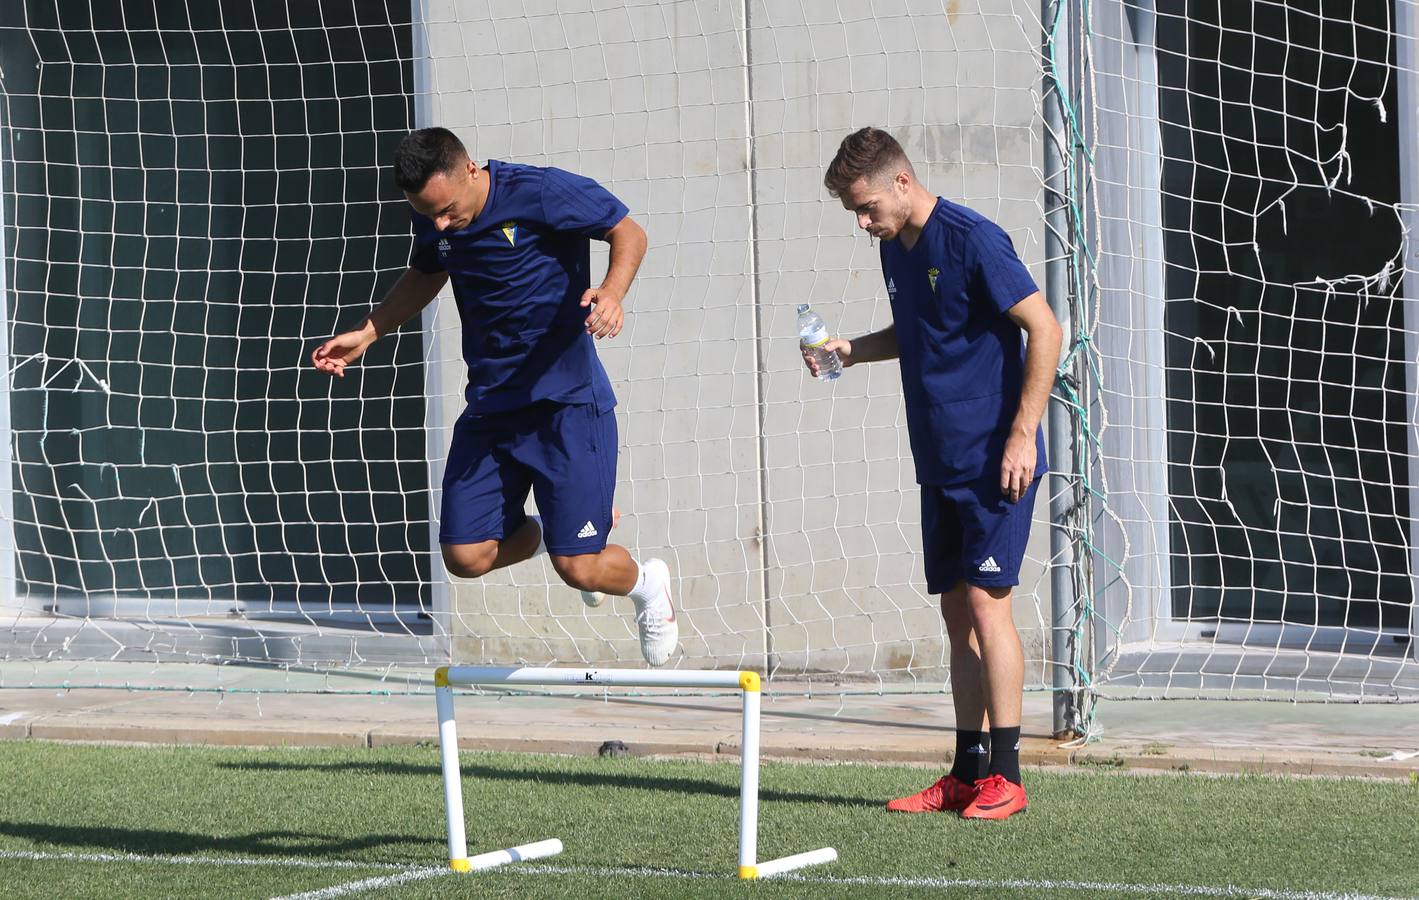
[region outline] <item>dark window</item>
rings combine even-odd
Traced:
[[[355,321],[404,269],[409,249],[408,211],[386,168],[395,144],[413,120],[409,5],[330,0],[314,3],[71,2],[25,0],[0,7],[0,56],[3,60],[3,177],[16,549],[19,590],[40,597],[96,596],[416,606],[428,599],[429,548],[422,360],[417,324],[375,346],[356,373],[337,383],[309,368],[308,354],[318,340]]]
[[[1167,273],[1167,344],[1173,609],[1176,618],[1406,628],[1412,599],[1407,546],[1408,494],[1400,243],[1397,90],[1392,41],[1392,11],[1387,3],[1242,3],[1229,0],[1160,0],[1157,9]]]

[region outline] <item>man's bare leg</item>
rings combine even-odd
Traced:
[[[950,643],[951,695],[956,718],[955,749],[950,773],[918,793],[888,801],[888,811],[914,813],[958,811],[967,807],[977,795],[976,782],[985,776],[988,757],[988,744],[985,738],[987,716],[980,653],[967,602],[967,585],[962,581],[940,596],[940,607]]]
[[[1024,673],[1023,649],[1013,621],[1012,587],[983,587],[968,585],[966,603],[980,653],[986,712],[992,728],[1020,727]]]
[[[446,568],[453,575],[464,578],[477,578],[491,571],[509,566],[527,559],[534,555],[539,546],[541,535],[539,526],[529,519],[503,539],[464,544],[442,544],[441,549]]]
[[[678,644],[678,625],[672,599],[669,568],[661,559],[649,559],[643,565],[635,561],[624,547],[609,543],[601,552],[572,555],[550,554],[550,562],[565,583],[581,591],[584,601],[591,606],[599,605],[607,594],[631,597],[635,607],[635,617],[643,656],[651,666],[660,666],[667,662]],[[613,529],[620,518],[619,512],[613,508]]]
[[[589,607],[595,608],[600,606],[604,603],[607,593],[601,590],[586,590],[584,589],[580,591],[583,602]],[[612,511],[612,531],[618,526],[621,516],[620,510],[613,506]],[[610,593],[618,593],[614,591]]]
[[[957,729],[984,731],[988,726],[980,651],[969,610],[966,603],[966,582],[959,582],[951,590],[942,594],[940,598],[941,611],[950,643],[950,665],[952,697]]]
[[[984,675],[979,643],[967,602],[968,587],[963,580],[941,596],[941,609],[950,642],[950,657],[952,697],[956,718],[956,747],[951,773],[959,781],[969,785],[986,776],[989,754],[988,730],[991,719],[987,710]]]
[[[983,587],[972,585],[967,587],[966,605],[969,611],[981,656],[985,703],[990,724],[991,752],[988,776],[980,782],[978,795],[962,812],[963,817],[973,819],[1005,819],[1028,808],[1019,767],[1019,743],[1024,672],[1023,650],[1013,620],[1011,587]]]

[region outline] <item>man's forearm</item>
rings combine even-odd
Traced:
[[[600,288],[612,292],[618,297],[624,297],[628,291],[646,252],[648,243],[644,230],[631,219],[626,218],[608,233],[609,256],[607,273]]]
[[[854,364],[894,359],[899,356],[895,324],[882,330],[850,340],[851,347],[850,360]]]
[[[1056,376],[1062,337],[1057,324],[1054,329],[1042,332],[1031,333],[1027,345],[1020,402],[1011,431],[1032,438],[1043,416],[1046,404]]]
[[[381,337],[396,329],[416,315],[435,298],[447,280],[447,273],[425,273],[410,267],[390,289],[381,303],[354,330],[372,327],[376,337]]]

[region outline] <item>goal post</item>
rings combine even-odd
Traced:
[[[1412,490],[1419,488],[1419,139],[1419,40],[1419,2],[1401,0],[1396,7],[1395,47],[1399,97],[1398,120],[1400,134],[1409,136],[1408,145],[1401,150],[1400,173],[1405,235],[1401,269],[1405,295],[1409,301],[1405,307],[1405,356],[1409,363],[1406,369],[1406,422],[1409,484]],[[1408,529],[1410,573],[1415,601],[1411,612],[1409,650],[1413,659],[1419,663],[1419,514],[1412,504]],[[1411,503],[1418,504],[1411,493]]]
[[[766,861],[757,859],[757,840],[759,824],[759,758],[761,678],[758,672],[714,670],[575,669],[571,668],[450,666],[437,668],[434,679],[439,725],[439,740],[446,806],[450,866],[459,872],[477,868],[467,854],[453,694],[454,686],[514,685],[519,686],[689,688],[709,690],[738,690],[742,697],[741,774],[737,874],[740,879],[764,878],[812,865],[836,861],[836,849],[827,847]],[[519,855],[537,851],[560,852],[561,844],[552,839],[472,859],[486,867],[485,860],[497,864],[515,860]]]

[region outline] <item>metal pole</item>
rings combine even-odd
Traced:
[[[42,602],[28,601],[16,583],[16,559],[17,549],[14,532],[14,508],[11,404],[14,399],[9,340],[9,307],[6,275],[11,263],[4,253],[4,203],[0,201],[0,606],[7,605],[19,610],[33,604],[33,612],[42,610]],[[0,198],[4,197],[5,156],[15,157],[9,146],[0,146]],[[0,105],[0,127],[4,123],[8,109],[8,103]]]
[[[1069,526],[1074,515],[1074,482],[1080,473],[1072,472],[1074,414],[1068,405],[1055,402],[1047,415],[1047,448],[1053,473],[1050,477],[1051,615],[1050,651],[1053,697],[1053,734],[1058,737],[1071,737],[1076,718],[1072,661],[1076,618],[1074,542]],[[1044,85],[1042,94],[1044,110],[1045,295],[1066,336],[1065,350],[1073,333],[1070,299],[1070,263],[1065,236],[1069,233],[1067,185],[1070,137],[1059,92],[1069,85],[1068,55],[1070,46],[1067,7],[1068,0],[1042,0]],[[1064,20],[1062,27],[1055,29],[1056,19]]]
[[[753,98],[753,61],[751,51],[750,0],[742,3],[743,27],[743,49],[746,173],[746,200],[749,214],[747,235],[749,271],[746,275],[753,313],[752,323],[756,360],[754,380],[754,400],[756,407],[756,465],[758,476],[757,540],[759,553],[764,675],[772,680],[778,665],[773,643],[773,625],[770,574],[769,534],[772,524],[769,515],[766,433],[767,429],[767,349],[764,338],[764,319],[766,315],[762,300],[757,208],[757,168]]]
[[[1419,0],[1398,0],[1396,4],[1395,46],[1399,104],[1398,119],[1402,211],[1405,236],[1401,243],[1403,291],[1406,391],[1406,429],[1408,444],[1410,566],[1411,570],[1411,615],[1408,639],[1410,655],[1419,661],[1419,401],[1415,398],[1419,387],[1419,145],[1414,138],[1419,128]]]
[[[446,423],[442,350],[445,343],[438,330],[439,301],[435,300],[421,311],[420,320],[425,396],[425,452],[429,482],[427,493],[429,529],[430,609],[419,611],[431,613],[434,632],[446,659],[453,661],[453,627],[455,618],[452,587],[443,564],[439,541],[439,499],[448,440],[443,430]],[[414,128],[435,126],[432,98],[436,85],[435,66],[429,45],[426,0],[410,0],[412,57]]]

